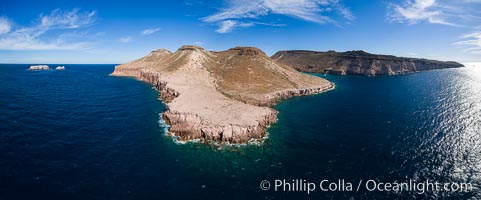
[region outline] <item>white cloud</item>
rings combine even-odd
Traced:
[[[431,23],[450,25],[453,24],[448,22],[441,16],[442,12],[439,9],[436,4],[436,0],[406,0],[402,6],[398,5],[393,5],[394,12],[392,13],[391,18],[394,21],[401,22],[407,22],[411,24],[415,24],[423,21],[427,21]]]
[[[76,29],[90,26],[95,21],[96,11],[86,12],[79,12],[78,8],[70,11],[62,11],[57,9],[52,11],[49,15],[40,14],[40,16],[32,26],[22,27],[12,31],[10,30],[5,33],[0,35],[0,49],[9,50],[63,50],[84,49],[89,47],[91,43],[81,42],[76,42],[68,41],[68,34],[58,34],[52,38],[48,39],[44,37],[45,33],[54,30]]]
[[[149,29],[146,29],[141,32],[142,35],[150,35],[159,31],[161,29],[159,28],[153,28]]]
[[[463,26],[474,19],[479,18],[477,8],[471,4],[481,2],[481,1],[477,0],[403,0],[403,4],[389,4],[388,20],[390,21],[402,23],[415,24],[422,22],[452,26]]]
[[[0,17],[0,34],[4,34],[10,32],[11,28],[11,23],[5,18],[4,17]]]
[[[119,39],[119,42],[124,43],[129,43],[133,41],[131,40],[133,40],[131,36],[125,36],[127,37],[123,37]]]
[[[462,36],[460,41],[453,43],[453,45],[457,46],[464,49],[464,51],[475,54],[481,54],[481,31],[476,31],[478,32],[475,32],[468,34]]]
[[[349,21],[355,19],[350,10],[339,3],[339,0],[229,0],[228,2],[229,6],[214,14],[200,19],[207,23],[217,23],[219,27],[216,32],[223,33],[230,32],[236,26],[240,26],[248,24],[239,21],[245,19],[255,19],[259,20],[259,17],[265,16],[269,14],[274,14],[290,16],[303,20],[321,24],[331,23],[336,24],[336,20],[329,16],[334,12],[333,11]],[[258,24],[255,22],[250,24],[253,25]],[[270,23],[265,23],[266,25]]]

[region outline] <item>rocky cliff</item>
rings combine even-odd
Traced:
[[[456,62],[447,62],[432,60],[413,58],[398,57],[389,55],[380,55],[372,54],[362,51],[337,52],[333,51],[322,52],[310,51],[297,50],[293,51],[280,51],[273,55],[271,58],[278,62],[288,65],[300,71],[308,72],[347,75],[391,75],[435,69],[454,68],[463,67],[463,65]]]
[[[207,142],[245,143],[253,139],[261,139],[265,136],[267,128],[277,120],[277,111],[269,107],[274,104],[277,100],[293,96],[319,93],[334,87],[331,83],[321,78],[300,73],[288,66],[275,62],[258,49],[253,47],[238,47],[219,52],[212,52],[196,46],[183,46],[174,53],[163,50],[155,51],[147,56],[127,64],[116,66],[115,70],[111,75],[132,76],[150,83],[160,92],[160,97],[166,104],[167,110],[161,115],[165,122],[170,125],[169,133],[181,140],[200,139]]]

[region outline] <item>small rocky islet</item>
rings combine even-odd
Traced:
[[[295,96],[317,94],[334,88],[334,84],[322,78],[306,74],[301,72],[316,72],[341,74],[361,74],[365,75],[388,74],[392,75],[407,72],[441,68],[462,67],[460,63],[435,61],[420,59],[411,59],[369,54],[362,52],[350,52],[351,56],[334,56],[338,53],[329,52],[326,59],[319,57],[318,52],[304,51],[281,51],[270,57],[258,48],[252,47],[237,47],[224,51],[209,51],[197,46],[184,45],[173,53],[164,49],[155,50],[146,56],[128,63],[116,66],[112,76],[131,76],[143,81],[150,83],[159,91],[161,100],[166,104],[166,110],[162,115],[162,119],[170,126],[169,135],[176,137],[179,141],[199,140],[210,143],[229,143],[234,144],[247,143],[253,140],[261,140],[267,135],[266,131],[269,126],[277,121],[278,112],[271,107],[279,100]],[[359,72],[354,73],[352,65],[356,65]],[[330,68],[322,67],[326,61]]]
[[[50,70],[51,68],[47,65],[33,65],[29,67],[28,70],[36,71],[43,70]],[[58,66],[54,69],[59,70],[65,70],[65,66]]]

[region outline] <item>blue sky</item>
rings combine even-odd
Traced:
[[[214,0],[204,1],[196,0],[174,1],[36,1],[11,0],[0,2],[0,63],[123,63],[145,55],[152,50],[162,48],[174,51],[184,44],[200,45],[209,50],[220,51],[236,46],[257,46],[270,55],[279,50],[301,49],[325,51],[330,50],[342,51],[355,50],[363,50],[374,53],[457,61],[481,61],[481,0],[299,0]]]

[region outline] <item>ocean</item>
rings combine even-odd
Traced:
[[[469,66],[459,69],[436,70],[396,76],[359,77],[312,74],[328,79],[336,84],[336,89],[317,95],[297,97],[281,101],[274,108],[280,111],[279,121],[270,128],[268,137],[262,144],[213,146],[196,142],[181,144],[165,134],[166,127],[160,119],[160,114],[166,109],[151,85],[127,77],[110,77],[114,65],[65,65],[66,71],[27,71],[29,65],[13,64],[1,64],[0,69],[0,200],[35,199],[270,199],[481,199],[481,67]],[[448,184],[448,188],[434,190],[420,186],[401,191],[388,190],[385,184],[438,182]],[[316,188],[308,193],[305,186],[314,183]],[[472,187],[462,191],[463,185]],[[349,183],[354,186],[349,191]]]

